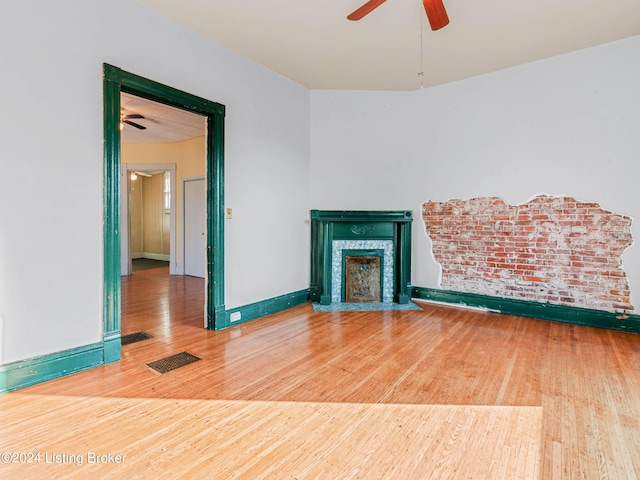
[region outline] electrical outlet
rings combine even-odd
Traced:
[[[235,322],[240,320],[241,318],[241,312],[235,312],[231,313],[229,318],[230,322]]]

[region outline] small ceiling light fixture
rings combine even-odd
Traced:
[[[131,181],[135,181],[138,177],[136,173],[137,172],[131,172],[130,177]]]

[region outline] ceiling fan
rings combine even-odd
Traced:
[[[145,130],[147,127],[146,127],[130,120],[133,119],[142,119],[146,118],[142,115],[138,114],[121,114],[121,123],[125,123],[134,127],[141,130]]]
[[[424,8],[432,30],[437,30],[442,28],[450,22],[442,0],[423,0]],[[387,1],[385,0],[370,0],[364,4],[349,15],[348,14],[347,19],[355,21],[359,20]]]

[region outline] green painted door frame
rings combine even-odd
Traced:
[[[116,67],[104,63],[103,75],[104,127],[104,272],[103,287],[104,363],[120,360],[121,311],[120,250],[120,117],[120,93],[124,92],[195,113],[207,117],[206,179],[207,183],[207,267],[206,276],[207,328],[213,330],[220,328],[225,325],[224,286],[224,130],[225,106],[124,71]]]

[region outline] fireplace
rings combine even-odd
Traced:
[[[381,263],[381,255],[369,255],[367,251],[363,252],[356,251],[355,254],[345,255],[343,250],[344,264],[343,262],[344,288],[344,301],[351,303],[366,302],[382,302],[383,269]]]
[[[311,273],[310,296],[311,300],[325,305],[344,302],[353,303],[365,302],[408,303],[411,291],[410,268],[412,211],[324,211],[312,210],[311,215]]]

